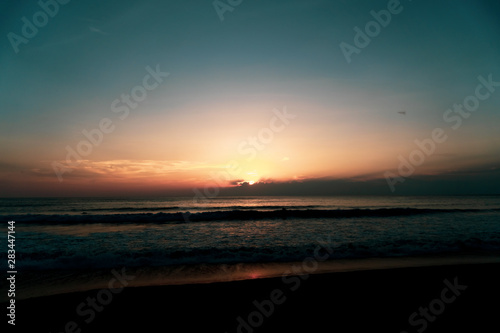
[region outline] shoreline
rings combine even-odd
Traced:
[[[72,327],[83,331],[104,332],[135,329],[140,331],[162,327],[167,331],[182,332],[186,331],[227,332],[296,332],[328,330],[342,332],[355,332],[365,330],[401,332],[416,332],[425,325],[425,332],[485,331],[497,326],[496,318],[499,308],[496,301],[500,295],[498,283],[500,272],[500,263],[477,263],[346,271],[296,276],[290,276],[288,280],[277,277],[214,283],[134,287],[128,286],[108,299],[101,290],[92,290],[21,300],[17,302],[17,328],[64,332],[65,325],[77,325]],[[432,309],[428,319],[418,312],[420,308]],[[89,302],[93,299],[99,300],[93,308]],[[449,289],[455,284],[455,295]],[[409,318],[415,313],[412,323]]]
[[[185,265],[148,267],[117,267],[113,269],[76,270],[21,271],[22,277],[18,279],[18,291],[16,299],[20,300],[101,289],[106,288],[117,271],[125,270],[127,275],[134,277],[127,282],[127,287],[138,287],[222,283],[270,278],[280,278],[286,275],[297,275],[306,274],[310,275],[348,272],[442,266],[500,263],[500,254],[494,253],[456,254],[374,258],[348,258],[313,262],[313,267],[306,260],[299,262],[259,263],[215,264]],[[6,295],[1,295],[0,304],[7,300]]]

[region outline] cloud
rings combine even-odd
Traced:
[[[87,38],[92,35],[90,34],[92,33],[96,33],[107,36],[110,34],[108,33],[103,31],[91,25],[92,26],[88,26],[88,28],[91,33],[87,32],[83,32],[83,33],[59,40],[43,44],[43,45],[36,47],[38,49],[53,48],[51,47],[62,45],[78,42]]]
[[[317,179],[306,179],[286,181],[271,180],[261,181],[250,186],[239,186],[221,189],[221,195],[275,195],[280,196],[287,195],[298,196],[321,195],[327,196],[336,195],[468,195],[491,194],[500,194],[500,169],[494,168],[464,170],[440,175],[423,175],[408,177],[404,183],[398,185],[395,193],[391,192],[385,179],[381,178],[373,179],[329,179],[325,178]]]
[[[177,160],[173,161],[143,160],[118,160],[102,161],[80,160],[76,166],[70,166],[64,161],[56,161],[70,170],[63,175],[64,178],[83,178],[87,177],[94,178],[114,178],[118,179],[149,178],[161,177],[172,174],[210,168],[211,166],[204,162],[197,162]],[[44,177],[55,177],[55,173],[50,163],[46,162],[47,166],[31,169],[32,174]]]
[[[98,33],[99,34],[104,35],[106,36],[110,34],[105,32],[104,32],[101,30],[93,26],[89,26],[89,30],[92,32]]]
[[[244,183],[244,179],[238,179],[236,180],[231,180],[229,181],[229,185],[235,186],[240,185],[243,181]]]

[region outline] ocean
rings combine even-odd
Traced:
[[[298,262],[311,255],[318,244],[328,243],[333,250],[328,260],[351,258],[377,258],[431,255],[500,253],[500,196],[408,197],[391,196],[369,197],[221,197],[200,203],[193,202],[193,198],[50,198],[0,199],[0,214],[6,231],[8,221],[16,221],[16,268],[22,272],[107,269],[118,267],[157,267],[189,265]],[[2,237],[2,247],[7,249],[7,237]]]

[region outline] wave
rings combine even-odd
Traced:
[[[92,208],[84,210],[86,212],[97,212],[101,211],[112,212],[122,212],[126,211],[135,212],[157,212],[187,209],[185,208],[195,209],[198,211],[216,211],[245,210],[275,210],[283,208],[283,206],[267,206],[261,205],[263,206],[198,206],[194,207],[190,206],[179,206],[157,207],[122,207],[108,208],[104,207],[100,208]],[[295,209],[304,209],[319,208],[322,206],[312,205],[305,205],[303,206],[294,206]],[[74,208],[70,210],[76,212],[80,212],[83,210]]]
[[[455,239],[446,241],[438,240],[401,239],[397,241],[389,240],[377,240],[357,242],[332,242],[328,240],[323,244],[306,244],[301,246],[276,246],[252,247],[248,246],[234,247],[211,247],[167,249],[156,247],[132,251],[128,250],[114,250],[104,251],[99,247],[92,248],[85,252],[74,250],[52,248],[42,253],[31,249],[19,250],[17,254],[20,268],[37,270],[58,269],[110,268],[118,266],[136,267],[174,265],[258,263],[269,262],[286,262],[301,261],[314,254],[319,245],[324,253],[329,250],[329,260],[349,258],[398,257],[421,255],[465,253],[471,254],[500,253],[500,238],[492,236],[482,240],[474,237],[462,240]]]
[[[354,209],[337,209],[333,210],[321,209],[282,209],[268,210],[242,209],[219,211],[202,212],[150,213],[95,214],[74,215],[62,214],[45,214],[5,215],[1,217],[5,220],[13,220],[20,223],[61,224],[113,223],[133,223],[137,224],[150,223],[183,223],[200,222],[223,221],[238,221],[268,219],[300,219],[333,218],[378,217],[388,217],[430,214],[463,213],[475,213],[500,211],[500,208],[490,209],[435,209],[403,208]]]
[[[154,211],[156,212],[172,210],[178,210],[182,208],[182,207],[175,206],[172,206],[168,207],[126,207],[104,208],[95,208],[85,209],[83,210],[74,208],[70,210],[73,212],[100,212],[107,211],[112,212],[117,211],[115,212],[132,211],[130,212],[139,211]]]

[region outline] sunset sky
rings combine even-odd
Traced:
[[[23,37],[23,24],[44,19],[38,1],[5,1],[0,6],[0,31],[3,36],[0,51],[0,196],[52,196],[160,194],[165,195],[192,193],[193,188],[237,186],[249,181],[264,194],[274,185],[291,184],[349,188],[350,181],[360,190],[377,187],[376,193],[391,194],[387,173],[401,177],[400,158],[426,157],[403,182],[395,183],[395,194],[403,193],[420,178],[430,192],[446,183],[449,191],[493,193],[500,185],[500,6],[497,1],[403,1],[396,7],[397,1],[248,0],[219,14],[211,1],[115,1],[71,1],[54,11],[30,38]],[[365,32],[365,25],[376,18],[369,12],[387,10],[392,2],[397,13],[371,37],[368,45],[351,54],[348,62],[340,46],[343,42],[355,47],[356,26]],[[441,128],[446,137],[431,154],[419,155],[415,141],[431,140],[434,129]],[[469,103],[476,111],[451,112],[455,104]],[[90,143],[84,132],[93,133],[96,144]]]

